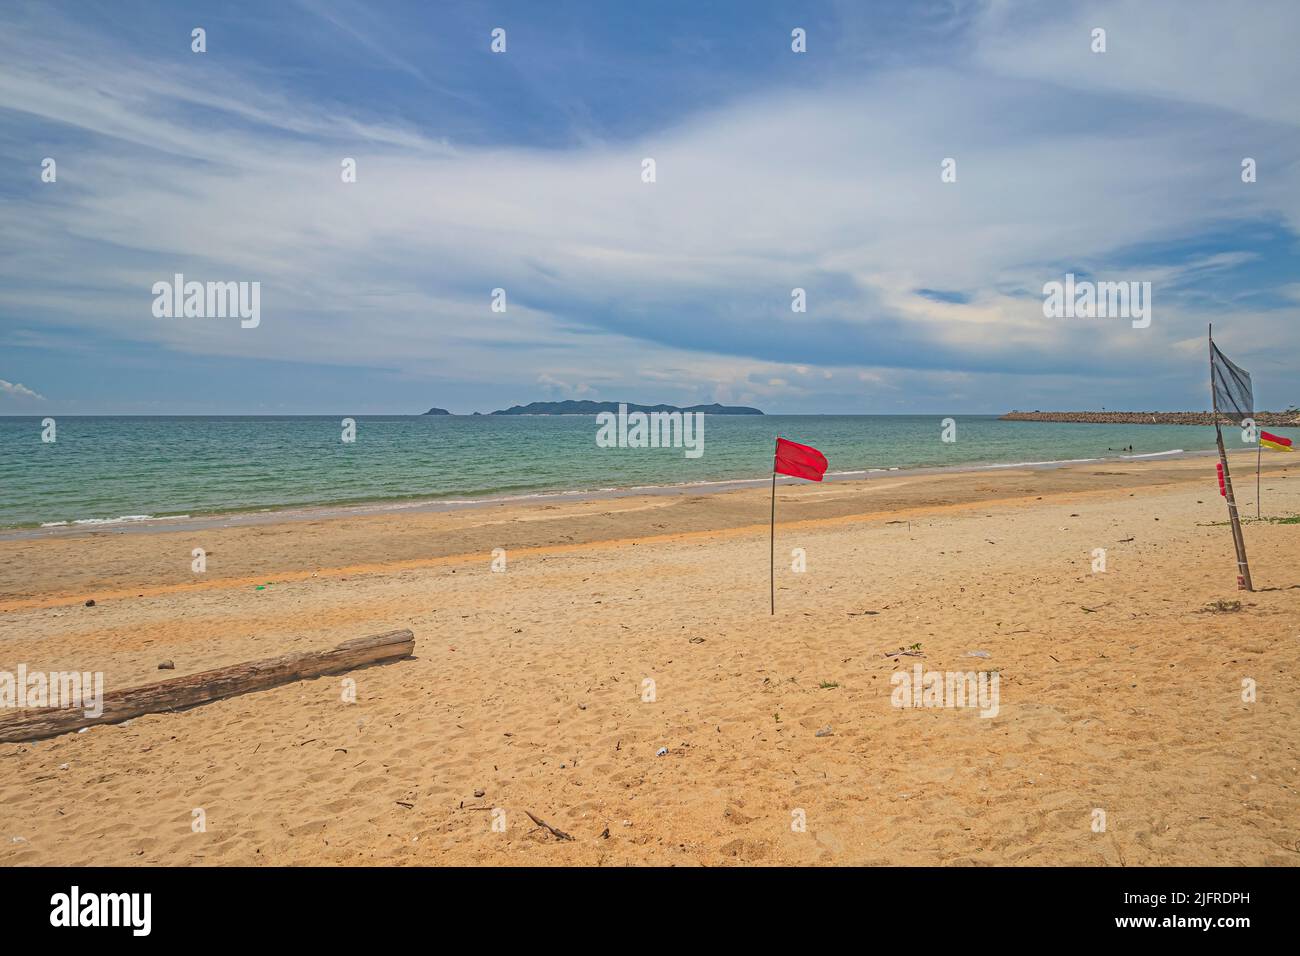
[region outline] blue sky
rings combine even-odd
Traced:
[[[1289,370],[1300,340],[1300,57],[1300,8],[1292,3],[1179,2],[1039,4],[1007,0],[931,3],[376,3],[288,0],[282,3],[5,3],[0,16],[0,414],[407,413],[438,405],[461,413],[557,398],[752,404],[771,412],[955,413],[1027,408],[1205,408],[1205,324],[1212,320],[1225,352],[1254,372],[1261,406],[1300,404]],[[1044,319],[1042,285],[1065,276],[1152,282],[1152,326],[1135,330],[1126,319]],[[179,271],[192,280],[261,282],[262,324],[243,330],[236,319],[154,317],[151,286]],[[206,29],[207,53],[190,52],[192,28]],[[806,29],[808,53],[790,51],[793,28]],[[342,158],[357,160],[357,183],[341,182]],[[42,158],[57,160],[57,182],[41,182]],[[1242,158],[1255,159],[1259,181],[1241,182]],[[940,162],[956,158],[957,182],[941,182]],[[790,311],[794,287],[806,289],[807,313]],[[506,289],[507,312],[490,311],[492,289]],[[1107,52],[1091,52],[1093,28],[1106,29]],[[656,160],[657,182],[640,181],[643,158]],[[495,27],[506,30],[506,53],[488,49]]]

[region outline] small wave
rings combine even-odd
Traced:
[[[715,486],[722,486],[744,484],[760,484],[771,480],[769,476],[759,478],[740,478],[709,480],[700,480],[681,482],[674,482],[663,484],[635,485],[623,490],[633,491]]]
[[[976,466],[973,470],[1027,467],[1095,462],[1104,460],[1102,458],[1090,458],[1055,460],[1033,461],[991,464]]]
[[[123,523],[151,521],[160,521],[191,518],[189,514],[157,516],[156,515],[126,515],[113,518],[90,518],[49,522],[42,522],[40,527],[47,528],[71,526],[104,525]]]
[[[1160,452],[1118,456],[1127,459],[1144,459],[1184,453],[1184,449],[1175,449]]]

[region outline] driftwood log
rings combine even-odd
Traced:
[[[29,708],[0,718],[0,742],[19,742],[52,737],[92,725],[119,722],[150,713],[173,711],[302,679],[343,672],[371,664],[387,662],[412,656],[415,638],[410,630],[400,630],[351,640],[329,650],[301,652],[258,661],[242,663],[104,695],[102,713],[97,716],[86,716],[83,707]]]

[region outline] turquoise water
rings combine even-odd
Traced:
[[[707,416],[702,457],[688,460],[681,449],[599,448],[594,417],[506,417],[364,416],[357,418],[356,443],[342,443],[339,417],[58,417],[56,442],[42,443],[40,417],[0,417],[0,527],[263,509],[278,507],[410,499],[464,499],[565,490],[596,490],[768,476],[775,434],[818,447],[829,457],[831,474],[877,469],[1052,461],[1113,456],[1131,443],[1134,454],[1214,448],[1214,429],[1204,426],[1114,425],[1002,422],[991,416],[956,416],[956,442],[941,442],[941,416],[772,416]]]

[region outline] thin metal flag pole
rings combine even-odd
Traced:
[[[1216,430],[1216,442],[1223,473],[1225,492],[1238,564],[1238,590],[1253,591],[1249,567],[1227,460],[1218,417],[1217,396],[1214,380],[1214,367],[1212,333],[1212,326],[1210,326],[1209,335],[1213,417]]]
[[[771,512],[770,537],[770,560],[769,564],[770,580],[770,614],[774,616],[774,537],[775,503],[776,463],[776,451],[779,446],[779,437],[774,447],[774,457],[772,471]]]

